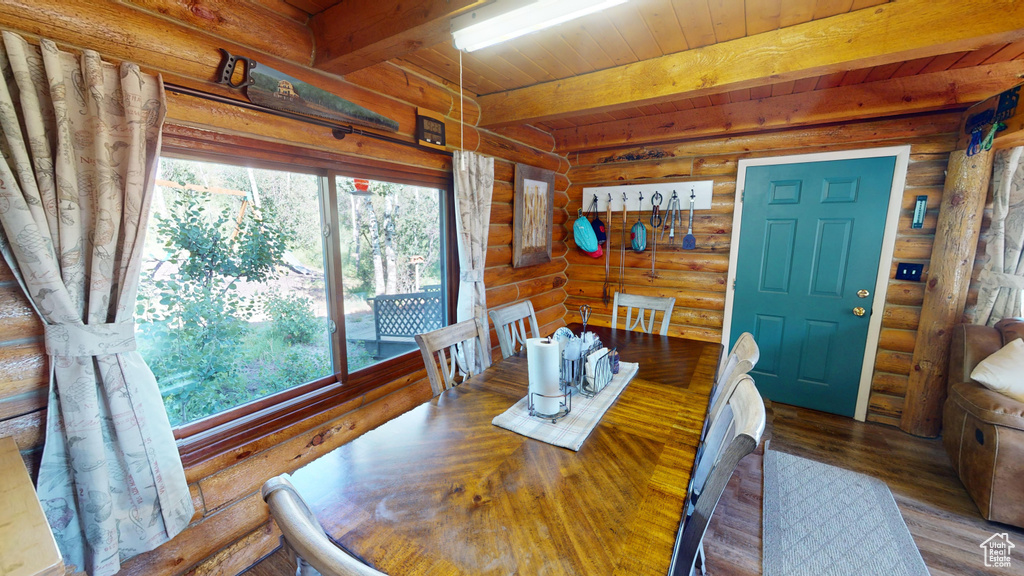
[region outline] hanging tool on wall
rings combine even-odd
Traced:
[[[641,192],[639,196],[638,209],[638,221],[633,226],[631,230],[631,246],[634,251],[641,254],[646,248],[647,238],[646,227],[641,220],[643,193]]]
[[[693,219],[694,205],[696,196],[694,191],[691,189],[689,217],[688,231],[682,242],[682,248],[686,250],[692,250],[696,248],[696,240],[693,234]]]
[[[626,235],[628,228],[627,211],[628,213],[627,197],[626,193],[623,193],[623,214],[621,234],[620,253],[618,283],[618,292],[624,292],[624,266],[626,251],[627,239]]]
[[[612,216],[611,201],[611,194],[609,193],[606,208],[606,220],[607,224],[605,252],[605,280],[602,289],[602,301],[605,305],[609,304],[611,297],[609,293],[610,259],[610,245]]]
[[[399,126],[398,122],[340,97],[323,89],[297,79],[244,56],[237,56],[221,48],[222,57],[217,74],[217,83],[236,90],[241,89],[252,103],[281,111],[330,120],[351,123],[397,133]]]
[[[676,191],[673,190],[672,196],[671,196],[666,208],[667,217],[667,221],[662,231],[662,238],[664,241],[664,235],[666,229],[669,233],[669,243],[671,244],[675,237],[675,223],[678,218],[681,225],[680,203]]]
[[[600,220],[598,210],[598,197],[594,193],[591,204],[588,210],[590,218],[592,218],[591,223],[594,233],[599,245],[606,248],[606,241],[607,237],[606,230],[606,224]]]
[[[652,235],[652,253],[651,276],[652,278],[656,277],[657,237],[657,232],[662,225],[662,217],[660,211],[660,204],[663,197],[657,190],[652,197],[652,213],[651,217]]]

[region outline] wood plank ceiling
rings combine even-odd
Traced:
[[[948,34],[935,25],[954,18],[946,27],[956,27],[955,13],[975,3],[946,0],[666,0],[634,0],[608,10],[476,52],[461,54],[453,47],[447,29],[448,18],[482,4],[471,0],[442,3],[426,0],[415,15],[398,0],[381,0],[372,6],[347,0],[284,0],[307,13],[319,47],[315,66],[342,74],[386,58],[400,67],[463,89],[482,103],[482,125],[528,124],[556,134],[581,127],[671,114],[803,94],[807,103],[842,98],[857,100],[877,89],[879,98],[895,99],[907,112],[963,106],[974,94],[963,88],[984,79],[983,90],[1013,85],[1024,70],[1024,11],[1013,2],[995,0],[966,21],[963,35]],[[869,37],[873,28],[858,28],[856,22],[871,20],[904,36],[922,36],[894,47],[842,48],[832,66],[827,60],[804,64],[799,50],[812,54],[828,53],[831,34],[838,46],[894,40],[888,36]],[[388,44],[387,49],[364,49],[358,61],[339,52],[357,48],[356,32],[338,32],[343,11],[349,18],[358,13],[371,22],[368,27],[402,38],[403,46],[374,37],[364,43]],[[541,112],[508,113],[522,102],[547,99],[558,102],[603,85],[604,92],[629,94],[618,98],[594,97],[563,107],[548,118],[541,103],[533,102]],[[896,114],[892,104],[871,106],[860,102],[866,116]],[[677,90],[650,71],[677,72],[684,86]],[[737,50],[729,58],[713,51],[716,45]],[[763,34],[764,45],[743,40]],[[767,108],[766,114],[785,114],[786,110]],[[698,84],[687,88],[684,82],[691,76]],[[772,53],[758,61],[760,48]],[[919,11],[922,30],[914,28]],[[764,71],[742,69],[761,65]],[[791,107],[796,100],[779,101]],[[915,82],[899,80],[918,76]]]

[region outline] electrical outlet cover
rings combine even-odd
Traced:
[[[923,264],[903,263],[898,263],[894,279],[920,282],[923,269]]]

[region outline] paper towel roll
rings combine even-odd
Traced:
[[[526,343],[528,364],[528,373],[529,393],[547,396],[555,396],[560,394],[559,382],[560,366],[560,347],[556,341],[545,338],[529,338]],[[552,415],[558,412],[560,407],[560,399],[537,396],[533,396],[532,400],[535,411],[544,415]]]

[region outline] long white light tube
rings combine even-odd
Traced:
[[[537,0],[533,1],[513,0],[499,0],[477,10],[457,17],[452,20],[452,31],[455,47],[468,52],[474,51],[552,26],[623,3],[629,0]]]

